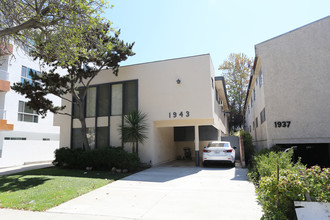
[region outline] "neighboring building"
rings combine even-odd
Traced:
[[[228,134],[227,116],[228,104],[224,81],[223,77],[215,77],[213,65],[209,54],[196,56],[166,60],[120,67],[119,73],[117,77],[109,70],[105,70],[99,73],[92,83],[87,94],[86,109],[85,113],[88,130],[89,141],[92,148],[108,146],[122,146],[121,139],[118,129],[123,122],[123,115],[137,109],[148,115],[148,138],[144,144],[139,144],[139,155],[142,161],[154,165],[173,160],[184,155],[184,148],[189,148],[193,158],[200,152],[209,140],[217,140]],[[81,125],[75,117],[56,115],[55,123],[61,127],[60,147],[82,148],[82,144],[79,132]],[[67,106],[66,113],[74,112],[69,102],[63,100],[62,104]],[[132,150],[128,143],[124,145],[127,151]]]
[[[287,33],[261,43],[255,46],[255,51],[256,55],[248,89],[248,94],[246,98],[245,107],[246,130],[250,132],[258,149],[265,148],[269,148],[275,145],[281,145],[285,147],[297,146],[298,155],[303,157],[304,161],[315,161],[329,166],[330,142],[330,41],[330,16]]]
[[[26,105],[27,99],[10,89],[10,85],[16,82],[20,82],[24,80],[31,81],[29,74],[30,69],[36,71],[40,71],[40,66],[38,62],[27,56],[25,51],[14,46],[11,50],[10,54],[0,56],[0,167],[5,167],[35,162],[50,161],[54,159],[54,150],[59,147],[59,127],[53,126],[53,114],[49,113],[45,119],[38,115]],[[59,105],[60,100],[54,98],[53,101]]]

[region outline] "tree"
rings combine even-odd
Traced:
[[[146,123],[147,116],[146,114],[136,110],[129,114],[124,116],[124,124],[121,126],[119,128],[123,142],[127,143],[128,142],[132,143],[132,152],[134,152],[138,153],[138,142],[143,143],[147,138],[146,134],[148,127]]]
[[[45,34],[51,34],[55,31],[58,32],[60,27],[75,28],[77,25],[89,23],[91,18],[97,18],[104,8],[108,6],[105,0],[69,0],[71,1],[63,0],[0,0],[0,55],[8,53],[8,49],[11,43],[15,43],[16,45],[33,47],[34,44],[32,39],[36,32],[42,32]]]
[[[219,70],[222,70],[222,75],[224,76],[226,84],[226,88],[228,93],[229,99],[229,108],[231,117],[230,120],[230,126],[231,130],[236,130],[242,127],[244,119],[243,118],[244,102],[246,97],[249,80],[250,72],[250,68],[252,60],[248,58],[244,53],[237,54],[231,53],[226,61],[224,61],[222,65],[219,66]]]
[[[84,108],[85,100],[90,83],[101,70],[111,68],[113,73],[117,76],[120,62],[133,55],[132,48],[134,44],[129,44],[125,43],[119,39],[119,32],[114,31],[111,27],[110,23],[96,18],[89,21],[84,24],[68,25],[75,28],[59,27],[57,32],[50,34],[42,32],[37,32],[33,39],[35,46],[30,55],[35,59],[39,59],[43,61],[43,65],[49,67],[47,72],[43,71],[39,75],[31,71],[30,73],[33,83],[26,81],[22,83],[15,83],[11,88],[31,100],[27,104],[38,113],[44,117],[48,111],[60,114],[71,115],[61,111],[67,106],[55,106],[47,94],[51,94],[73,103],[78,109],[78,118],[81,124],[81,134],[84,148],[88,150],[90,147],[88,142]],[[67,75],[61,75],[56,71],[59,67],[67,70]],[[70,94],[73,98],[67,98]]]

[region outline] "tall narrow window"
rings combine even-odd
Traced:
[[[18,112],[18,121],[31,122],[38,123],[38,116],[36,112],[27,105],[27,102],[19,101]]]
[[[89,88],[88,88],[86,100],[86,117],[95,117],[96,115],[96,87],[91,87]]]
[[[73,112],[72,110],[73,118],[77,118],[79,117],[79,113],[80,109],[79,111],[79,106],[75,103],[72,104]],[[82,96],[83,88],[78,88],[78,95],[81,97]],[[74,98],[71,99],[74,101]]]
[[[105,84],[107,85],[102,85],[98,87],[98,91],[97,108],[97,115],[100,116],[108,116],[109,114],[109,105],[110,95],[109,84]]]
[[[256,129],[258,126],[258,117],[256,117]]]
[[[97,127],[97,148],[108,147],[109,145],[109,128],[107,127]]]
[[[254,100],[255,102],[256,96],[256,92],[254,87],[253,92]]]
[[[74,149],[82,149],[83,144],[81,136],[81,129],[79,128],[73,128],[72,131],[72,141],[71,148]]]
[[[128,114],[137,109],[137,82],[135,81],[129,81],[131,82],[126,82],[124,85],[124,114]]]
[[[122,113],[122,84],[113,84],[111,90],[111,115],[121,115]]]
[[[88,128],[87,129],[87,136],[88,142],[90,146],[91,149],[95,149],[95,129],[94,127],[90,127]]]
[[[260,112],[260,116],[261,124],[266,120],[265,113],[265,108]]]

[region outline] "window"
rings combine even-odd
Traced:
[[[86,104],[86,117],[95,117],[96,115],[96,87],[91,87],[87,89]]]
[[[256,79],[256,85],[258,85],[258,76]]]
[[[253,130],[255,130],[255,121],[253,121]]]
[[[214,80],[211,76],[211,82],[213,90],[214,88]]]
[[[128,114],[135,110],[137,110],[137,82],[135,81],[124,82],[124,114]]]
[[[251,109],[253,105],[253,100],[251,96]]]
[[[89,145],[91,149],[95,149],[95,129],[94,127],[91,127],[87,128],[87,137]]]
[[[41,140],[46,141],[50,141],[50,138],[44,138]]]
[[[111,115],[121,115],[122,113],[122,84],[113,84],[111,87]]]
[[[79,118],[79,106],[77,104],[73,103],[72,106],[73,110],[72,111],[73,118]],[[78,88],[78,96],[82,97],[80,96],[82,96],[83,88]],[[71,99],[75,100],[74,98]]]
[[[97,148],[108,147],[109,145],[109,128],[107,127],[97,127]]]
[[[207,126],[199,126],[199,140],[203,141],[212,140],[217,140],[218,138],[218,130],[214,127],[209,125]]]
[[[109,114],[109,107],[110,93],[110,89],[109,84],[105,84],[107,85],[102,85],[98,87],[98,91],[97,108],[97,115],[100,116],[108,116]]]
[[[26,140],[26,138],[24,137],[5,137],[4,140]]]
[[[83,145],[83,142],[81,136],[81,128],[73,128],[72,131],[72,141],[71,148],[74,149],[82,149]],[[91,149],[94,149],[95,147],[95,128],[93,127],[89,128],[87,128],[87,136],[88,142],[90,146]]]
[[[38,123],[38,116],[36,112],[37,111],[32,110],[27,104],[27,102],[19,101],[18,112],[18,121],[31,122]]]
[[[188,126],[190,127],[174,127],[174,141],[194,141],[195,136],[194,133],[194,127],[192,126]]]
[[[265,121],[266,121],[265,112],[265,108],[260,112],[260,116],[261,124]]]
[[[82,149],[83,144],[81,136],[81,129],[79,128],[73,128],[72,131],[72,139],[71,148],[74,149]]]
[[[250,114],[250,105],[248,105],[248,114]]]
[[[259,87],[261,87],[263,83],[263,75],[262,70],[260,70],[259,75]]]
[[[256,117],[256,129],[258,126],[258,117]]]
[[[32,83],[32,76],[31,78],[30,73],[32,70],[33,74],[41,75],[40,74],[40,72],[33,69],[28,68],[24,66],[22,66],[21,75],[21,83],[25,83],[23,82],[26,81],[30,83]]]
[[[254,87],[253,92],[254,102],[256,98],[256,92]]]

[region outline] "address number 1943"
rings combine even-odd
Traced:
[[[188,111],[182,111],[178,112],[169,112],[169,118],[173,118],[182,117],[180,118],[186,117],[190,117],[190,112]]]

